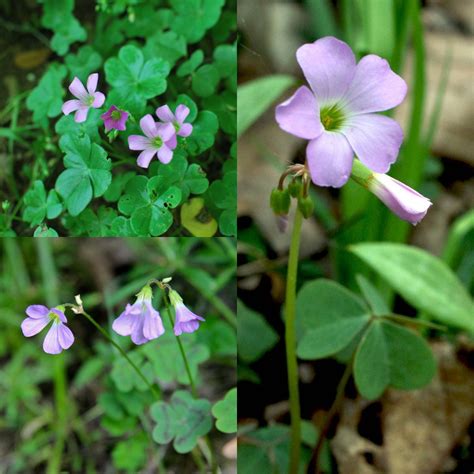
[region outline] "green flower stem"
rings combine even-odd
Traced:
[[[289,396],[290,405],[291,425],[290,463],[289,474],[295,474],[298,472],[300,456],[301,432],[301,420],[298,381],[298,372],[296,352],[296,330],[295,326],[296,312],[295,304],[296,302],[296,288],[300,239],[303,215],[297,207],[294,221],[289,254],[289,258],[287,274],[285,312],[285,337],[287,364]]]

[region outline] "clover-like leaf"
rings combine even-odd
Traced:
[[[212,183],[209,189],[209,196],[213,204],[222,211],[219,217],[219,227],[222,234],[227,235],[235,235],[237,230],[236,228],[237,188],[237,172],[232,170],[225,173],[223,179],[215,181]]]
[[[203,51],[199,49],[199,50],[194,51],[192,55],[190,56],[188,60],[184,61],[178,68],[176,73],[178,77],[181,77],[192,74],[202,63],[204,59],[204,55]]]
[[[101,139],[99,132],[99,126],[103,124],[100,116],[102,112],[100,109],[90,109],[88,115],[86,122],[78,123],[74,121],[74,114],[64,115],[56,122],[55,131],[60,135],[73,134],[71,135],[83,136],[87,135],[94,143],[100,143]]]
[[[64,164],[66,168],[59,176],[56,182],[56,190],[63,197],[68,211],[72,216],[76,216],[82,212],[93,198],[103,195],[107,189],[111,181],[111,161],[107,158],[107,154],[103,148],[96,144],[91,142],[88,136],[79,136],[68,134],[60,138],[60,147],[66,154],[64,160]]]
[[[144,49],[145,56],[149,58],[161,58],[168,62],[169,66],[172,68],[179,59],[187,54],[186,41],[184,37],[176,34],[175,32],[171,31],[164,32],[158,31],[158,32],[147,38],[146,45]]]
[[[137,433],[131,437],[116,444],[112,452],[112,458],[115,468],[121,470],[125,470],[129,472],[139,472],[144,466],[147,460],[147,450],[149,442],[146,433]]]
[[[87,45],[80,48],[76,54],[68,54],[65,59],[65,62],[70,72],[70,78],[77,77],[85,84],[88,76],[88,75],[98,70],[102,64],[102,57],[92,46]]]
[[[169,403],[163,402],[156,402],[151,408],[151,416],[157,422],[152,434],[154,440],[159,444],[168,444],[173,440],[174,449],[179,453],[186,453],[191,451],[197,444],[199,437],[204,436],[212,429],[211,404],[208,400],[202,399],[194,399],[187,391],[175,391]]]
[[[214,65],[207,64],[202,66],[193,74],[192,83],[192,89],[198,96],[203,97],[208,97],[215,93],[218,86],[220,80],[220,76],[219,71]]]
[[[63,207],[56,192],[51,189],[47,195],[43,182],[39,180],[36,180],[23,198],[25,206],[23,214],[23,219],[31,224],[32,226],[41,224],[46,218],[53,219],[59,216],[63,209]]]
[[[225,395],[224,399],[214,404],[212,411],[213,416],[216,418],[216,426],[222,433],[233,433],[237,431],[237,388],[233,388]]]
[[[88,208],[76,217],[67,219],[67,228],[76,235],[87,235],[90,237],[97,237],[116,236],[112,230],[112,225],[117,217],[117,213],[114,209],[103,206],[101,206],[95,211]]]
[[[118,390],[122,392],[130,392],[134,389],[144,392],[150,389],[145,382],[123,357],[115,359],[111,373],[111,377]],[[128,355],[134,363],[138,366],[150,384],[153,383],[154,373],[151,363],[147,361],[145,361],[143,355],[138,351],[134,351]]]
[[[197,118],[193,125],[193,132],[190,137],[187,138],[185,142],[186,147],[190,154],[195,156],[200,154],[210,148],[214,145],[216,135],[219,127],[219,123],[217,117],[213,112],[207,111],[203,111],[199,113]]]
[[[34,233],[33,236],[36,237],[58,237],[58,234],[56,230],[52,228],[43,225],[36,228]]]

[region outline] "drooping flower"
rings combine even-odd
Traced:
[[[191,333],[195,331],[199,328],[200,322],[205,321],[205,319],[197,315],[191,311],[183,304],[183,300],[177,292],[173,290],[170,290],[169,295],[171,303],[174,307],[176,316],[174,326],[174,333],[177,337],[183,333]]]
[[[333,37],[325,37],[311,44],[305,44],[297,50],[296,57],[311,88],[302,85],[291,98],[276,107],[276,120],[283,130],[296,136],[309,140],[306,152],[307,162],[312,180],[316,185],[339,187],[346,183],[351,173],[354,154],[373,171],[385,174],[396,160],[403,138],[403,131],[394,119],[374,113],[388,110],[400,104],[405,97],[407,89],[405,81],[391,70],[387,61],[373,54],[365,56],[356,64],[355,56],[347,44]]]
[[[28,317],[24,319],[21,325],[22,332],[25,337],[32,337],[40,332],[50,323],[52,323],[44,340],[43,345],[43,350],[49,354],[58,354],[67,349],[74,343],[74,336],[72,332],[66,325],[67,319],[64,313],[64,309],[60,307],[50,309],[42,305],[31,305],[25,310]]]
[[[103,93],[96,91],[98,82],[99,75],[98,73],[90,74],[87,80],[87,91],[79,79],[75,77],[69,86],[69,92],[78,99],[66,101],[62,107],[62,111],[66,116],[75,111],[75,115],[74,120],[79,123],[86,121],[89,109],[101,107],[105,101],[105,96]]]
[[[104,121],[105,128],[107,132],[113,129],[117,130],[122,131],[126,130],[126,123],[129,116],[128,112],[118,109],[116,106],[112,105],[107,112],[101,115],[101,119]]]
[[[169,163],[173,157],[173,150],[176,146],[176,134],[173,125],[169,123],[165,124],[156,123],[151,115],[148,114],[140,120],[140,126],[145,136],[137,135],[132,135],[128,137],[128,142],[130,150],[144,150],[138,155],[137,164],[143,168],[147,168],[155,154],[161,162],[165,164]]]
[[[159,312],[152,307],[152,289],[147,285],[137,294],[137,298],[135,303],[131,305],[127,304],[126,309],[121,314],[113,323],[112,327],[114,331],[123,336],[131,336],[132,342],[138,345],[143,344],[164,334],[164,327]]]
[[[183,123],[189,114],[191,110],[186,106],[182,104],[178,105],[174,115],[168,105],[162,106],[156,109],[156,114],[160,120],[164,123],[171,123],[174,127],[177,135],[183,137],[187,137],[191,135],[193,127],[190,123]]]

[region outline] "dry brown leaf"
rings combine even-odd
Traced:
[[[45,62],[48,58],[50,54],[50,50],[46,48],[42,48],[38,49],[34,49],[27,51],[23,51],[15,54],[14,59],[14,63],[18,68],[23,69],[33,69],[39,66]]]

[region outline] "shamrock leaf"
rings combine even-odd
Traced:
[[[209,188],[209,196],[214,206],[221,210],[219,217],[219,226],[220,232],[224,235],[236,235],[236,229],[237,185],[237,172],[232,170],[225,173],[223,179],[221,180],[214,181]]]
[[[75,122],[73,113],[67,116],[63,115],[56,123],[55,130],[59,135],[64,135],[68,134],[80,136],[89,136],[92,142],[100,143],[101,138],[99,134],[98,127],[103,123],[100,117],[102,111],[98,109],[90,109],[88,115],[86,122],[79,123]]]
[[[23,199],[24,199],[25,208],[23,214],[23,219],[33,225],[38,225],[44,221],[46,217],[49,219],[53,219],[59,216],[63,209],[63,207],[56,192],[52,189],[47,195],[43,182],[37,179],[33,184],[33,185],[25,195]]]
[[[213,416],[216,418],[216,426],[222,433],[233,433],[237,431],[237,389],[235,388],[229,390],[224,399],[214,404],[212,411]]]
[[[202,63],[204,59],[204,54],[202,50],[196,50],[189,58],[189,59],[183,62],[178,68],[176,73],[178,77],[181,77],[192,74]]]
[[[47,226],[40,226],[35,229],[35,231],[33,235],[35,237],[58,237],[58,235],[57,231],[52,228],[48,228]]]
[[[206,31],[216,24],[220,16],[222,7],[224,4],[224,0],[188,0],[184,2],[181,0],[171,0],[170,3],[176,15],[172,22],[172,29],[177,33],[182,35],[187,39],[188,43],[196,43],[202,39]]]
[[[67,70],[65,66],[52,63],[41,79],[38,85],[30,93],[26,102],[27,108],[33,112],[33,121],[37,122],[41,122],[47,117],[53,117],[58,116],[61,112],[61,108],[63,103],[62,99],[64,92],[61,83],[66,76]]]
[[[64,160],[64,164],[67,169],[60,174],[56,182],[56,190],[63,197],[68,211],[72,216],[76,216],[82,212],[93,198],[103,195],[107,189],[111,181],[111,161],[107,158],[107,154],[104,149],[95,143],[91,143],[90,138],[86,135],[82,137],[68,134],[61,137],[60,142],[60,147],[66,154]]]
[[[67,217],[65,225],[76,235],[87,235],[91,237],[101,237],[112,236],[116,235],[112,232],[111,228],[116,217],[117,217],[117,213],[114,209],[102,206],[95,212],[91,209],[86,209],[75,218]]]
[[[214,51],[213,55],[215,62],[215,66],[217,69],[221,78],[231,77],[236,76],[237,72],[237,47],[235,43],[232,45],[221,45],[217,47]]]
[[[157,9],[155,5],[150,4],[150,2],[143,2],[143,3],[135,5],[133,7],[134,16],[132,21],[129,16],[123,23],[122,27],[125,33],[129,37],[140,37],[147,38],[153,35],[156,31],[160,31],[169,28],[173,15],[171,9]]]
[[[216,114],[218,118],[220,128],[234,138],[236,134],[237,130],[236,118],[237,112],[237,104],[236,95],[227,89],[226,91],[219,95],[214,95],[203,100],[203,104],[205,108],[210,110]]]
[[[145,56],[149,58],[161,58],[168,62],[170,67],[173,67],[177,61],[179,59],[187,54],[187,50],[185,38],[182,36],[178,36],[174,31],[169,31],[165,32],[158,32],[153,35],[148,37],[146,43],[144,50]]]
[[[149,180],[143,176],[136,176],[127,183],[124,195],[120,198],[118,206],[119,210],[124,214],[131,217],[131,225],[133,230],[139,235],[148,235],[157,236],[162,234],[167,231],[173,222],[173,214],[169,211],[179,205],[181,201],[181,190],[175,186],[169,186],[159,175]]]
[[[142,433],[137,433],[131,437],[116,444],[112,452],[112,458],[115,468],[121,470],[125,470],[129,472],[139,472],[144,466],[147,460],[147,450],[149,441],[146,434]]]
[[[152,434],[154,440],[159,444],[167,444],[174,439],[173,446],[178,453],[186,453],[191,451],[196,445],[199,437],[208,433],[212,427],[212,419],[210,413],[211,404],[208,400],[202,399],[194,399],[187,391],[175,391],[172,396],[170,403],[161,402],[156,402],[151,408],[151,416],[157,422]]]
[[[192,83],[192,89],[198,96],[203,97],[208,97],[215,93],[220,80],[219,70],[213,65],[206,64],[202,66],[193,74]]]
[[[213,146],[215,141],[215,136],[219,127],[217,116],[213,112],[207,111],[203,111],[199,113],[197,118],[193,125],[193,131],[190,137],[187,138],[184,143],[187,149],[191,155],[195,156],[200,154]]]
[[[85,84],[90,73],[97,71],[102,64],[102,56],[89,45],[87,45],[80,48],[77,54],[68,54],[65,59],[65,62],[70,72],[70,78],[77,77]]]
[[[122,392],[130,392],[135,388],[140,391],[146,391],[150,389],[145,382],[130,365],[124,358],[119,358],[114,361],[111,373],[111,377],[118,390]],[[139,351],[135,351],[129,354],[129,356],[134,363],[139,367],[145,376],[149,383],[153,383],[154,374],[152,366],[148,361],[144,361],[143,355]]]
[[[170,67],[167,61],[160,58],[154,58],[145,62],[143,54],[141,50],[135,46],[131,45],[126,45],[119,50],[118,57],[109,58],[105,64],[106,81],[115,89],[109,95],[109,103],[113,103],[119,107],[128,110],[135,115],[140,115],[143,111],[147,100],[161,94],[166,90],[167,84],[166,79],[170,71]]]

